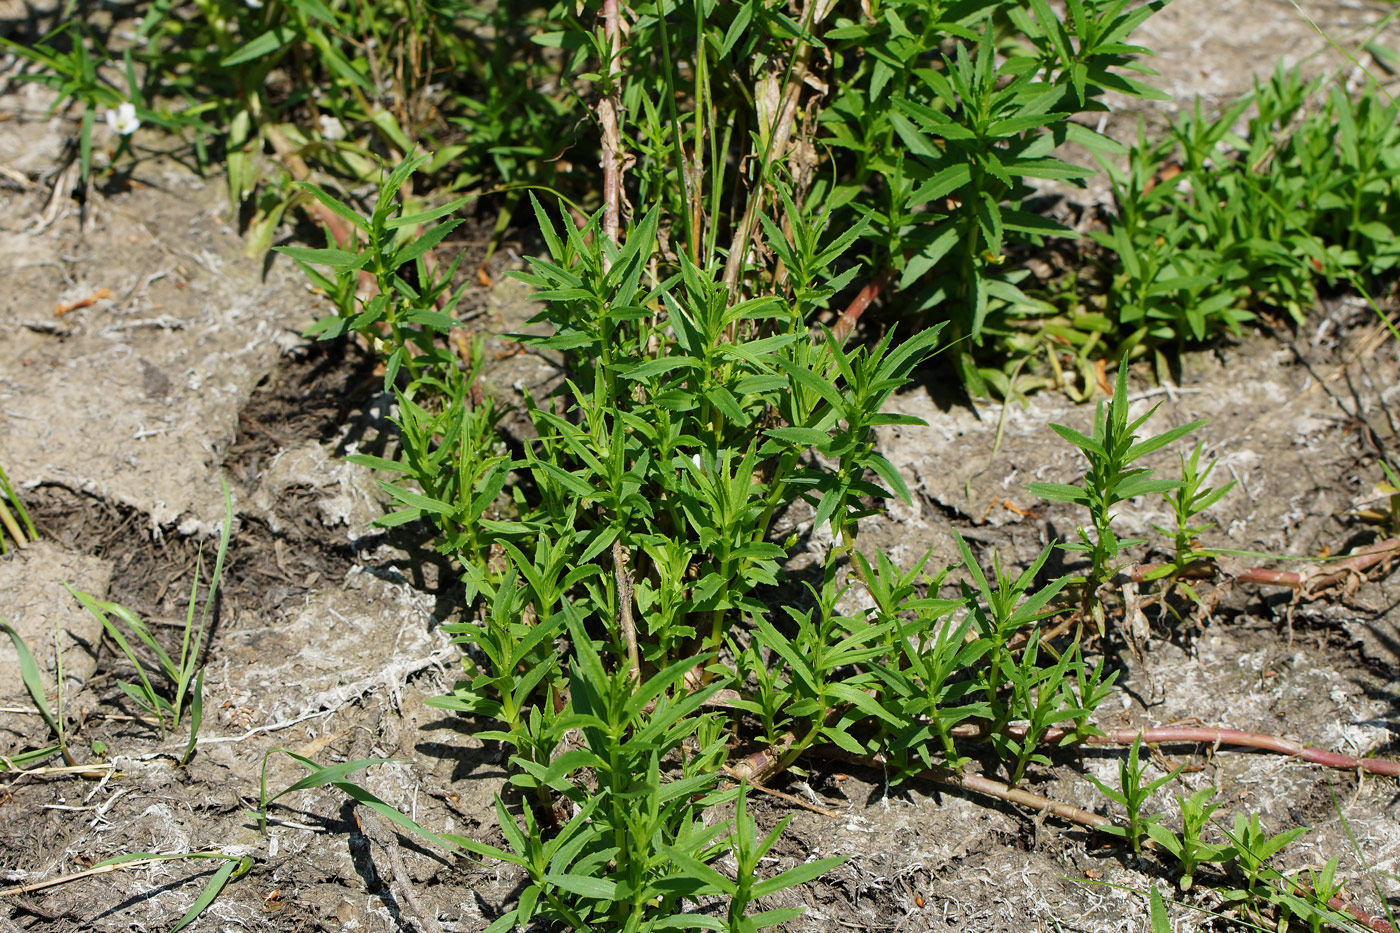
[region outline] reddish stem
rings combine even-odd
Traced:
[[[1310,747],[1282,737],[1253,732],[1213,727],[1159,727],[1145,730],[1106,730],[1103,736],[1090,736],[1083,739],[1084,744],[1112,745],[1130,745],[1140,737],[1144,743],[1206,743],[1253,748],[1294,757],[1320,766],[1343,770],[1358,770],[1385,776],[1400,777],[1400,762],[1382,759],[1357,757]],[[1053,727],[1047,731],[1041,741],[1048,743],[1057,742],[1072,731]]]
[[[869,305],[877,298],[888,282],[888,270],[883,270],[868,282],[853,299],[832,328],[832,332],[838,343],[843,343]]]
[[[1391,538],[1359,549],[1349,556],[1330,564],[1311,566],[1298,571],[1285,571],[1261,568],[1251,568],[1233,576],[1235,582],[1292,588],[1307,596],[1342,582],[1352,573],[1363,573],[1400,552],[1400,538]],[[1212,565],[1204,561],[1196,561],[1183,568],[1181,576],[1193,579],[1207,579],[1216,575]],[[1146,564],[1133,567],[1130,576],[1133,583],[1144,582],[1152,573],[1169,565],[1161,564]]]
[[[1139,738],[1147,744],[1203,743],[1251,748],[1291,756],[1320,766],[1343,770],[1358,770],[1385,776],[1400,777],[1400,762],[1384,759],[1356,757],[1306,746],[1298,742],[1269,734],[1207,726],[1193,727],[1168,726],[1142,730],[1134,729],[1104,730],[1104,734],[1082,737],[1081,744],[1104,745],[1130,745]],[[985,739],[988,734],[985,724],[968,723],[950,729],[953,738],[970,739]],[[1074,733],[1072,729],[1054,727],[1046,730],[1038,744],[1055,744]],[[1005,730],[1006,735],[1020,739],[1026,735],[1026,726],[1012,725]]]

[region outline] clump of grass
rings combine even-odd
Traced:
[[[190,729],[181,764],[185,764],[194,752],[203,712],[204,640],[216,602],[233,521],[231,495],[224,484],[225,520],[197,629],[195,624],[203,566],[201,557],[196,564],[178,658],[170,656],[142,619],[130,610],[114,602],[99,600],[70,586],[68,590],[90,614],[96,618],[137,672],[138,683],[121,682],[122,692],[155,720],[162,736],[179,726],[183,713],[189,711]],[[129,631],[156,659],[155,670],[164,680],[165,691],[158,689],[147,670],[148,664],[126,636]],[[124,624],[125,631],[113,621],[112,616]]]

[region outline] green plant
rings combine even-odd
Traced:
[[[1222,863],[1228,861],[1237,854],[1235,848],[1229,845],[1205,842],[1203,832],[1209,824],[1212,813],[1219,807],[1220,803],[1207,804],[1216,791],[1214,787],[1206,787],[1188,797],[1177,797],[1182,820],[1182,830],[1179,835],[1155,821],[1144,821],[1142,827],[1154,841],[1177,860],[1177,866],[1181,876],[1179,886],[1184,892],[1192,887],[1196,870],[1202,863]]]
[[[28,541],[39,539],[34,525],[4,470],[0,466],[0,525],[13,542],[15,547],[23,548]],[[0,556],[9,552],[5,534],[0,533]]]
[[[1203,444],[1198,442],[1189,459],[1181,454],[1181,485],[1162,493],[1175,518],[1174,529],[1152,526],[1172,542],[1172,561],[1145,574],[1145,582],[1170,577],[1170,585],[1180,589],[1197,604],[1202,603],[1196,591],[1183,577],[1188,567],[1215,557],[1217,553],[1201,546],[1200,536],[1216,526],[1213,522],[1197,523],[1197,516],[1215,504],[1235,486],[1234,480],[1220,487],[1205,486],[1218,461],[1213,460],[1202,470],[1199,465]]]
[[[694,860],[709,860],[716,829],[706,829],[699,815],[709,806],[733,794],[713,794],[717,773],[712,766],[673,780],[662,781],[662,761],[680,753],[687,738],[696,734],[708,717],[695,715],[723,684],[719,682],[687,695],[670,695],[691,668],[705,658],[674,664],[638,685],[624,664],[609,672],[575,608],[567,601],[561,608],[573,649],[566,706],[560,714],[560,726],[581,730],[582,746],[541,762],[513,755],[512,762],[520,770],[511,783],[529,789],[547,788],[575,806],[574,816],[547,841],[533,810],[525,808],[523,833],[498,799],[499,822],[511,851],[472,842],[463,843],[467,849],[525,867],[531,881],[516,906],[491,927],[500,931],[538,919],[578,929],[650,930],[666,925],[677,910],[680,899],[698,894],[682,863],[668,853],[681,850]],[[713,758],[723,740],[697,752],[701,758]],[[583,782],[585,768],[592,778]]]
[[[733,831],[721,844],[732,856],[736,865],[735,879],[731,880],[687,852],[669,846],[667,852],[699,886],[694,894],[721,895],[729,899],[725,924],[701,924],[699,914],[685,917],[696,925],[738,933],[751,933],[795,919],[803,912],[799,909],[776,909],[750,914],[749,907],[759,899],[815,879],[846,861],[846,857],[830,857],[807,862],[765,880],[758,880],[759,867],[778,840],[793,816],[786,816],[760,840],[753,819],[746,813],[747,785],[739,793]]]
[[[257,809],[247,814],[257,819],[259,830],[266,835],[269,810],[279,799],[289,794],[316,787],[331,786],[341,791],[357,803],[367,807],[404,829],[451,852],[460,853],[463,849],[464,840],[451,834],[438,834],[426,829],[401,812],[362,787],[347,780],[351,774],[374,766],[399,760],[383,758],[353,760],[324,767],[309,758],[281,746],[268,749],[263,755]],[[268,794],[267,765],[272,756],[279,753],[291,758],[310,773],[274,794]]]
[[[1086,777],[1107,797],[1125,808],[1128,826],[1115,826],[1103,827],[1102,832],[1128,839],[1134,853],[1140,853],[1142,838],[1148,827],[1159,822],[1162,816],[1158,814],[1145,814],[1142,809],[1155,792],[1176,778],[1182,772],[1183,764],[1163,776],[1145,784],[1142,780],[1148,764],[1139,760],[1141,741],[1140,736],[1130,747],[1127,758],[1119,762],[1119,790],[1114,790],[1090,774]]]
[[[1001,267],[1006,250],[1062,231],[1023,210],[1030,177],[1079,178],[1084,172],[1050,156],[1056,141],[1098,139],[1068,118],[1097,106],[1104,88],[1145,92],[1120,74],[1140,51],[1122,41],[1152,8],[1128,10],[1126,2],[1078,3],[1062,23],[1044,3],[1017,19],[1009,2],[930,8],[896,1],[876,19],[812,3],[796,11],[758,1],[639,9],[624,32],[617,4],[604,2],[600,29],[586,23],[582,7],[556,6],[557,31],[544,34],[576,92],[594,99],[602,167],[600,208],[593,192],[559,212],[530,197],[546,252],[522,277],[542,304],[522,345],[557,362],[562,377],[548,394],[523,399],[532,432],[508,456],[494,445],[495,408],[468,390],[476,377],[443,348],[444,321],[395,329],[442,278],[402,257],[417,241],[394,240],[393,201],[420,163],[411,158],[387,177],[368,220],[339,198],[305,189],[352,234],[320,250],[285,250],[302,264],[331,266],[334,275],[312,275],[340,309],[315,327],[325,337],[358,332],[382,358],[399,402],[399,447],[358,462],[396,473],[388,525],[425,518],[458,566],[478,618],[454,625],[467,675],[437,706],[492,717],[511,752],[512,783],[526,792],[520,814],[498,807],[507,847],[472,850],[521,865],[531,880],[502,926],[537,921],[604,930],[654,928],[700,891],[729,897],[731,927],[746,928],[751,889],[680,869],[665,847],[705,866],[722,850],[699,816],[716,803],[725,725],[753,712],[778,770],[825,741],[856,756],[888,750],[928,764],[927,738],[938,735],[945,763],[960,763],[954,731],[989,719],[988,737],[1024,771],[1045,731],[1068,719],[1081,732],[1105,692],[1101,666],[1089,671],[1075,646],[1042,668],[1040,646],[1017,650],[1065,582],[1032,587],[1050,551],[1023,573],[997,576],[995,591],[962,545],[977,587],[952,600],[917,593],[918,573],[858,554],[859,522],[890,496],[910,497],[898,470],[874,447],[877,426],[917,423],[883,409],[943,339],[945,324],[975,342],[1030,302]],[[935,282],[920,298],[927,326],[913,335],[848,342],[861,309],[837,301],[864,277],[869,296],[897,274],[905,287]],[[832,541],[808,605],[771,609],[781,563],[805,534]],[[816,124],[797,118],[819,55],[830,55],[834,104]],[[837,564],[846,557],[878,607],[872,618],[840,615]],[[768,850],[739,819],[732,844],[741,863]],[[940,632],[939,625],[965,604],[972,620]],[[773,532],[784,514],[801,523],[785,540]],[[913,154],[890,167],[887,152],[902,142]],[[700,712],[723,688],[727,712]],[[980,376],[965,352],[959,364],[970,385]],[[1024,717],[1032,734],[1016,739],[1006,727]],[[888,210],[872,213],[866,188],[885,198]],[[374,280],[374,298],[356,299],[363,277]],[[582,735],[582,746],[558,748],[567,734]]]
[[[1011,640],[1018,631],[1030,628],[1056,610],[1045,608],[1067,583],[1067,578],[1060,578],[1033,593],[1028,592],[1052,551],[1049,546],[1013,580],[1001,567],[999,555],[994,554],[993,571],[995,587],[991,585],[962,536],[954,531],[963,561],[976,589],[963,582],[961,589],[976,630],[987,645],[987,662],[979,679],[986,696],[993,734],[1001,734],[1018,709],[1004,699],[1003,690],[1008,682],[1008,676],[1018,671],[1012,660]]]
[[[192,904],[170,929],[171,933],[175,933],[193,923],[217,897],[229,883],[243,877],[253,868],[254,860],[248,856],[238,856],[215,851],[199,851],[179,853],[160,853],[138,852],[126,853],[95,863],[89,871],[97,872],[123,866],[131,867],[165,861],[215,861],[221,863]]]
[[[78,155],[82,184],[88,184],[91,171],[94,129],[99,108],[107,108],[110,114],[116,114],[123,106],[130,109],[119,118],[108,117],[109,124],[118,136],[117,155],[128,147],[130,134],[142,120],[155,120],[155,115],[142,104],[130,55],[125,60],[125,74],[128,86],[125,93],[99,71],[110,57],[81,22],[74,20],[64,23],[30,46],[0,36],[0,46],[41,69],[18,77],[20,81],[40,83],[54,90],[57,95],[50,109],[50,114],[64,107],[79,106]]]
[[[1395,156],[1397,104],[1371,85],[1353,96],[1344,91],[1340,77],[1321,76],[1308,84],[1281,63],[1267,81],[1256,80],[1254,92],[1228,103],[1218,115],[1206,116],[1200,101],[1175,121],[1164,139],[1150,143],[1140,133],[1123,172],[1105,163],[1117,196],[1117,212],[1107,229],[1090,233],[1108,255],[1101,295],[1068,294],[1069,302],[1086,301],[1096,313],[1079,314],[1078,341],[1091,328],[1108,335],[1107,351],[1132,357],[1164,344],[1178,346],[1226,331],[1236,333],[1261,311],[1278,310],[1300,325],[1316,298],[1318,285],[1347,281],[1365,293],[1400,257],[1393,230],[1400,199],[1396,194],[1400,165]],[[1253,107],[1246,131],[1238,136],[1233,127]]]
[[[885,684],[886,703],[897,710],[900,720],[907,725],[893,733],[885,744],[897,763],[904,764],[912,753],[926,768],[934,765],[930,739],[937,738],[942,751],[942,766],[959,770],[968,760],[954,745],[953,730],[963,723],[988,717],[991,706],[986,700],[975,699],[984,687],[971,673],[991,648],[991,639],[973,636],[974,615],[969,611],[956,626],[950,619],[939,625],[939,619],[949,614],[963,602],[926,600],[891,607],[895,610],[913,610],[917,615],[894,626],[899,652],[890,664],[877,667],[876,674]]]
[[[1143,494],[1166,493],[1182,487],[1182,481],[1155,478],[1151,469],[1131,466],[1134,462],[1188,434],[1206,422],[1200,420],[1183,424],[1140,441],[1137,432],[1156,412],[1156,406],[1129,423],[1125,367],[1120,367],[1111,402],[1098,404],[1090,437],[1064,425],[1052,424],[1051,429],[1081,451],[1088,463],[1081,485],[1037,482],[1026,487],[1040,498],[1083,506],[1090,512],[1093,534],[1081,526],[1077,531],[1079,541],[1060,545],[1066,549],[1086,552],[1090,565],[1087,573],[1079,580],[1085,611],[1099,633],[1105,631],[1105,615],[1099,589],[1115,572],[1114,563],[1123,549],[1142,542],[1119,539],[1112,528],[1113,508],[1124,501]]]
[[[1010,716],[1027,722],[1024,731],[1018,735],[1002,734],[993,737],[993,744],[1001,754],[1014,756],[1015,763],[1008,783],[1013,787],[1020,782],[1028,765],[1034,763],[1050,765],[1050,758],[1037,751],[1045,735],[1056,723],[1068,720],[1080,721],[1093,711],[1076,705],[1067,675],[1071,673],[1082,674],[1083,666],[1077,641],[1049,667],[1039,666],[1040,631],[1032,628],[1019,660],[1003,659],[1003,676],[1010,688]]]
[[[465,196],[433,209],[404,214],[399,195],[413,173],[428,161],[427,156],[413,156],[402,161],[381,181],[373,212],[367,217],[318,187],[303,184],[302,188],[351,227],[349,243],[330,243],[326,248],[276,247],[277,251],[288,255],[336,303],[338,313],[318,320],[305,333],[327,341],[351,332],[361,335],[385,360],[385,390],[394,385],[401,367],[413,383],[427,374],[456,373],[455,359],[439,339],[459,323],[449,314],[463,293],[447,294],[457,261],[442,274],[427,267],[422,257],[463,221],[451,218],[421,232],[415,228],[445,218],[472,199]],[[369,273],[377,288],[365,299],[358,294],[360,272]],[[336,276],[333,280],[310,268],[311,264],[328,266]]]
[[[18,632],[9,622],[0,617],[0,629],[9,637],[16,652],[22,682],[40,716],[58,740],[57,744],[5,759],[5,768],[13,770],[35,763],[60,752],[68,765],[75,763],[65,741],[65,731],[62,719],[61,691],[56,711],[49,707],[38,665],[29,649]],[[56,649],[61,656],[62,645],[57,643]],[[57,679],[61,685],[61,670]]]
[[[1243,876],[1248,894],[1257,895],[1263,883],[1277,880],[1281,875],[1270,867],[1267,861],[1289,844],[1307,832],[1307,827],[1293,827],[1272,837],[1263,831],[1257,813],[1244,814],[1236,813],[1234,817],[1233,831],[1226,833],[1234,850],[1236,865]]]
[[[163,736],[177,727],[187,708],[190,715],[190,732],[181,763],[187,762],[195,748],[198,732],[202,723],[204,639],[216,601],[233,522],[231,495],[224,484],[225,518],[212,573],[206,591],[197,629],[195,623],[203,565],[202,554],[196,564],[177,661],[167,652],[144,622],[136,614],[114,602],[98,600],[65,584],[70,593],[97,619],[135,669],[140,683],[121,682],[122,689],[129,698],[154,718]],[[115,616],[156,658],[155,670],[164,678],[168,696],[157,689],[147,672],[147,665],[122,630],[109,616]]]

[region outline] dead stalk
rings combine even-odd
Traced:
[[[1114,825],[1111,819],[987,778],[941,768],[916,771],[915,776],[951,787],[962,789],[1027,808],[1039,813],[1046,813],[1087,828],[1098,829]],[[1330,899],[1326,904],[1330,909],[1345,913],[1366,929],[1378,933],[1396,933],[1395,928],[1386,920],[1372,916],[1338,896]],[[835,746],[822,746],[813,750],[827,757],[869,767],[883,767],[888,764],[882,755],[864,757],[851,754]],[[1290,879],[1283,879],[1299,896],[1306,896],[1310,893],[1301,885]]]
[[[609,51],[607,91],[596,105],[602,133],[603,196],[604,202],[603,231],[609,242],[616,247],[619,241],[619,222],[623,164],[622,143],[618,117],[618,98],[621,70],[620,0],[603,0],[604,29]],[[605,257],[605,267],[611,263]]]
[[[616,248],[619,242],[621,188],[624,163],[618,116],[618,98],[621,74],[620,0],[604,0],[603,10],[605,35],[609,50],[607,91],[596,105],[602,132],[602,157],[604,206],[603,231],[609,243]],[[632,588],[627,552],[619,539],[615,539],[611,549],[619,611],[619,624],[626,649],[630,673],[634,683],[640,683],[641,676],[638,646],[632,608]],[[604,270],[611,267],[611,258],[604,254]]]
[[[783,158],[791,138],[801,91],[807,77],[811,47],[803,43],[794,53],[788,78],[774,122],[764,166]],[[759,182],[751,193],[728,253],[724,277],[725,286],[731,296],[736,294],[745,256],[763,205],[766,188],[761,168]],[[808,28],[814,28],[830,6],[817,0],[809,0],[809,7],[803,14]]]
[[[1111,819],[1053,800],[1026,790],[1015,788],[995,780],[944,768],[932,768],[909,772],[912,776],[963,789],[1028,808],[1039,813],[1048,813],[1089,828],[1100,828],[1113,825]],[[882,769],[888,766],[888,760],[881,754],[866,756],[854,755],[834,745],[816,746],[813,751],[825,757],[863,766]]]
[[[612,553],[619,610],[619,624],[625,645],[631,677],[634,683],[640,683],[641,679],[639,652],[632,609],[633,592],[627,552],[619,539],[614,539],[612,546]]]
[[[0,889],[0,897],[4,897],[28,893],[91,877],[146,865],[185,857],[184,855],[174,856],[166,855],[131,860],[102,866],[52,878],[47,880]]]

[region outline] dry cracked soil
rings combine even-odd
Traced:
[[[350,348],[308,344],[298,333],[325,309],[287,262],[247,257],[219,179],[200,179],[141,134],[131,183],[76,205],[62,179],[74,126],[38,86],[17,84],[11,59],[0,89],[0,458],[43,530],[42,541],[0,560],[0,615],[16,625],[51,672],[56,632],[62,637],[66,726],[78,747],[106,744],[111,776],[11,775],[0,778],[0,885],[23,885],[71,874],[120,853],[219,850],[253,857],[256,867],[215,901],[192,930],[411,930],[410,892],[452,932],[484,929],[522,885],[511,867],[450,860],[401,838],[404,882],[341,792],[319,788],[292,795],[264,836],[249,817],[266,751],[279,745],[317,759],[398,758],[361,775],[364,786],[430,828],[500,843],[492,801],[506,787],[502,749],[475,736],[484,724],[429,709],[424,699],[449,691],[460,665],[442,626],[461,613],[448,568],[412,540],[369,529],[384,503],[371,475],[341,458],[381,442],[390,406],[370,365]],[[1161,866],[1051,818],[887,774],[812,761],[777,785],[834,816],[764,798],[755,806],[763,826],[795,812],[772,869],[835,854],[850,860],[818,881],[776,897],[770,906],[807,906],[791,930],[1147,930],[1146,887],[1170,883]],[[1397,444],[1397,350],[1367,306],[1343,294],[1325,301],[1303,330],[1256,333],[1185,356],[1176,388],[1137,385],[1135,411],[1160,403],[1156,426],[1209,417],[1202,438],[1236,488],[1214,512],[1217,545],[1290,557],[1344,550],[1372,539],[1352,511],[1381,477],[1377,460]],[[1245,585],[1226,589],[1211,615],[1175,625],[1149,611],[1140,624],[1144,655],[1118,658],[1123,687],[1099,713],[1105,725],[1128,727],[1195,721],[1278,734],[1327,749],[1394,756],[1400,728],[1398,589],[1384,567],[1314,600]],[[893,401],[930,427],[885,429],[880,446],[907,478],[915,500],[866,525],[861,543],[905,564],[932,548],[934,566],[953,563],[955,528],[981,553],[1023,563],[1075,525],[1070,511],[1035,504],[1024,484],[1075,477],[1077,456],[1043,426],[1053,421],[1084,429],[1093,412],[1046,393],[1007,410],[1000,448],[993,450],[1000,409],[972,406],[932,373]],[[1282,868],[1316,867],[1336,855],[1358,904],[1374,914],[1400,905],[1396,784],[1275,756],[1184,744],[1156,764],[1185,763],[1184,788],[1216,787],[1225,812],[1258,812],[1267,828],[1311,827],[1282,857]],[[1114,112],[1107,125],[1126,139],[1142,116],[1155,126],[1200,93],[1209,106],[1244,90],[1279,58],[1319,71],[1340,61],[1301,13],[1341,40],[1358,35],[1387,10],[1372,3],[1175,1],[1140,31],[1173,101]],[[197,555],[210,555],[223,514],[221,480],[232,490],[236,527],[206,662],[206,717],[191,764],[179,768],[180,737],[162,741],[122,698],[120,659],[63,585],[132,607],[169,639],[178,631]],[[175,860],[0,898],[0,931],[169,929],[193,902],[213,866]],[[1113,783],[1121,750],[1094,749],[1031,772],[1032,790],[1105,813],[1085,773]],[[14,754],[46,742],[7,644],[0,652],[0,754]],[[519,259],[506,252],[493,262],[496,282],[467,299],[483,333],[503,333],[532,313],[529,292],[501,275]],[[1173,930],[1220,929],[1230,925],[1194,909],[1218,903],[1207,884],[1173,909]],[[532,359],[502,353],[491,379],[506,394],[546,378]],[[284,787],[304,773],[284,755],[268,762],[268,785]],[[811,534],[789,571],[812,565],[829,543]],[[1127,533],[1167,517],[1140,507],[1123,513]],[[1089,206],[1108,195],[1094,186],[1068,195]],[[1163,451],[1153,465],[1171,470],[1176,453]]]

